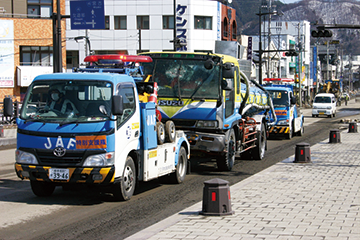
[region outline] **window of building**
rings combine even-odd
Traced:
[[[114,28],[117,29],[127,29],[127,20],[126,16],[114,16]]]
[[[20,46],[20,65],[25,66],[52,66],[53,64],[53,47],[32,46]]]
[[[195,16],[194,27],[196,29],[201,29],[212,30],[212,17],[200,16]]]
[[[110,21],[109,16],[105,16],[105,30],[109,30],[110,28]]]
[[[229,32],[227,31],[229,31],[228,26],[228,22],[227,18],[224,18],[223,25],[223,35],[224,37],[228,37]]]
[[[137,29],[149,29],[149,16],[137,16]]]
[[[174,16],[163,16],[163,29],[174,29]]]
[[[233,21],[232,26],[232,38],[235,39],[236,39],[236,23],[237,22]]]
[[[52,0],[27,0],[27,9],[28,17],[35,18],[50,18],[52,14],[53,11],[52,6]]]

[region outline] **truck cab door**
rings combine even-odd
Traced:
[[[115,131],[115,177],[122,176],[123,168],[125,164],[125,160],[130,152],[139,148],[140,128],[140,113],[138,105],[138,97],[135,91],[135,86],[131,83],[122,83],[117,86],[116,95],[121,96],[122,100],[122,114],[118,115],[117,116]]]

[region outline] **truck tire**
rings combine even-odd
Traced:
[[[217,160],[217,166],[220,171],[231,171],[235,162],[235,153],[236,141],[235,134],[233,129],[231,129],[230,131],[229,129],[228,140],[226,146],[226,151],[225,155],[218,156],[216,162]]]
[[[55,185],[51,183],[46,182],[42,182],[36,181],[30,180],[31,188],[34,194],[39,197],[44,197],[51,196],[55,189]]]
[[[126,161],[121,181],[119,183],[115,183],[113,187],[113,194],[114,198],[118,201],[126,201],[130,199],[133,195],[135,189],[136,181],[136,170],[134,162],[131,156],[128,156],[126,160]]]
[[[176,137],[176,132],[175,125],[173,121],[170,120],[166,122],[165,127],[165,138],[167,142],[174,142]]]
[[[165,141],[165,131],[164,126],[162,122],[157,122],[156,126],[157,138],[158,145],[162,145]]]
[[[286,136],[286,139],[291,139],[293,135],[293,125],[292,122],[290,126],[289,124],[289,132]]]
[[[186,151],[184,147],[181,147],[178,156],[178,163],[177,163],[175,172],[171,173],[170,176],[170,180],[172,183],[176,183],[179,184],[184,182],[187,170],[187,162]]]
[[[299,132],[298,131],[298,136],[303,136],[304,134],[304,120],[303,120],[301,128]]]
[[[261,160],[264,158],[265,154],[266,147],[267,141],[266,135],[265,124],[263,123],[262,122],[260,131],[256,133],[257,140],[256,141],[256,147],[250,152],[252,152],[252,156],[254,160]]]

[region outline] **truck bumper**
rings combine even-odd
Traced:
[[[51,182],[61,184],[77,183],[92,184],[108,184],[114,182],[114,178],[115,168],[114,166],[101,168],[102,167],[86,168],[80,167],[64,168],[56,167],[55,169],[69,169],[69,180],[55,180],[49,178],[49,172],[52,167],[47,166],[29,165],[19,164],[15,163],[15,168],[17,176],[22,179],[26,179],[30,180],[39,181]]]
[[[284,134],[288,134],[290,130],[289,126],[272,126],[269,131],[269,134],[276,135]]]
[[[195,132],[189,131],[191,132],[185,132],[187,138],[190,145],[191,153],[193,153],[193,151],[211,152],[215,153],[224,152],[225,150],[225,134],[221,135],[222,134],[215,134],[207,133]]]

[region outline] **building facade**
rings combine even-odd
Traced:
[[[1,73],[0,82],[0,102],[6,96],[12,97],[20,102],[26,91],[34,76],[44,73],[52,72],[53,58],[53,22],[51,18],[52,12],[56,11],[56,1],[48,0],[0,0],[0,69]],[[62,45],[62,63],[66,64],[66,50],[65,43],[63,40]],[[65,14],[65,0],[61,0],[60,3],[61,14]],[[61,28],[64,36],[65,34],[65,21],[62,21]]]
[[[153,51],[166,51],[171,50],[194,52],[198,51],[215,52],[215,40],[232,41],[236,41],[236,28],[235,9],[216,1],[205,0],[105,0],[104,4],[105,14],[105,30],[71,30],[70,26],[71,24],[70,19],[66,19],[67,53],[67,68],[76,67],[83,62],[84,57],[89,54],[89,46],[91,46],[91,52],[98,54],[110,54],[121,53],[134,55],[140,52]],[[173,41],[175,37],[180,40],[182,46],[174,47]],[[71,12],[70,5],[70,1],[66,0],[66,15]],[[73,39],[83,36],[90,41],[77,42]],[[174,34],[174,9],[176,13],[176,37]]]

